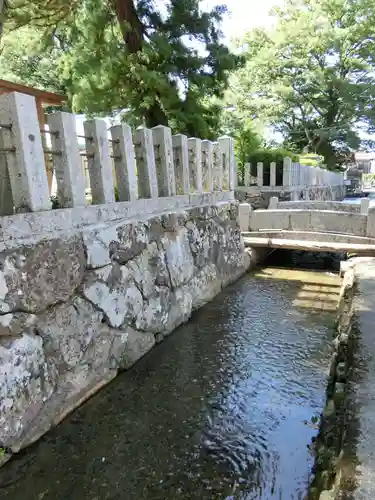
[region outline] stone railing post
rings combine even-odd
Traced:
[[[268,209],[277,209],[278,207],[278,197],[274,196],[270,198],[269,203]]]
[[[222,156],[219,142],[214,142],[213,145],[213,189],[216,191],[223,191],[223,171]]]
[[[189,161],[188,150],[187,135],[180,134],[172,136],[173,158],[174,156],[175,167],[176,192],[178,195],[189,194],[190,190],[189,173]]]
[[[116,176],[119,201],[135,201],[138,197],[138,188],[137,175],[135,161],[135,153],[133,144],[131,127],[125,123],[120,125],[112,126],[110,129],[112,140],[113,157]]]
[[[114,183],[112,165],[109,153],[109,144],[107,132],[107,125],[104,120],[96,119],[83,122],[85,136],[88,168],[90,180],[90,184],[93,204],[105,204],[115,202]]]
[[[369,209],[370,205],[370,200],[367,198],[362,198],[360,202],[360,210],[361,214],[368,214]]]
[[[274,187],[275,185],[276,187],[276,164],[275,162],[271,162],[270,167],[270,186]]]
[[[246,187],[250,186],[251,170],[251,164],[249,163],[245,163],[244,166],[244,186]]]
[[[213,178],[212,174],[213,168],[213,143],[208,140],[203,140],[201,144],[202,150],[202,170],[203,190],[207,192],[213,192]]]
[[[250,204],[246,203],[241,203],[240,205],[239,203],[238,217],[238,221],[241,232],[245,232],[249,231],[250,218],[251,208]]]
[[[221,150],[223,165],[223,189],[231,191],[235,188],[235,168],[234,147],[234,143],[232,138],[228,136],[224,136],[219,138],[220,150]]]
[[[0,96],[0,123],[11,127],[2,129],[2,140],[8,171],[14,206],[16,212],[51,210],[51,205],[42,142],[35,100],[32,96],[15,92]]]
[[[370,206],[368,210],[367,217],[367,223],[366,236],[371,238],[375,238],[375,206]]]
[[[283,167],[283,187],[285,187],[287,188],[291,186],[291,165],[292,163],[291,158],[287,157],[284,158]]]
[[[158,198],[158,185],[156,171],[155,159],[152,134],[151,129],[141,128],[134,131],[134,143],[137,169],[138,179],[138,192],[139,198]]]
[[[195,138],[189,138],[188,141],[189,168],[190,188],[192,192],[201,193],[203,189],[202,184],[202,154],[201,139]]]
[[[172,136],[171,129],[168,127],[160,125],[152,128],[153,142],[154,146],[156,170],[158,182],[159,196],[163,197],[176,196],[176,188],[172,140]]]
[[[13,198],[11,189],[11,185],[8,170],[7,157],[6,153],[1,151],[4,147],[2,135],[3,128],[0,128],[0,215],[13,215]]]
[[[257,165],[257,185],[258,187],[262,187],[263,185],[263,164],[262,162],[258,162]]]
[[[76,133],[75,116],[71,114],[63,112],[57,112],[48,116],[48,124],[50,129],[52,149],[61,154],[52,155],[52,159],[57,185],[57,197],[61,206],[69,208],[76,207],[82,207],[86,205],[85,194],[85,184],[84,173],[79,151],[78,143]]]

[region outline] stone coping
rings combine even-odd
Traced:
[[[13,247],[18,240],[29,240],[31,244],[42,237],[49,237],[54,234],[69,233],[91,226],[104,226],[115,221],[130,219],[142,219],[146,217],[167,211],[175,211],[224,202],[234,201],[234,191],[210,192],[187,195],[179,195],[171,197],[161,197],[153,199],[139,199],[132,202],[116,202],[103,205],[91,205],[83,208],[79,207],[29,213],[0,217],[0,251]]]

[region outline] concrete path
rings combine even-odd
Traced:
[[[375,499],[375,258],[360,258],[355,260],[355,272],[358,282],[358,288],[354,301],[358,327],[357,340],[353,363],[353,370],[348,389],[348,407],[347,433],[345,447],[345,461],[349,464],[354,464],[357,487],[351,494],[342,494],[341,498],[346,498],[354,500],[370,500]]]

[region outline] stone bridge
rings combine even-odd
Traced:
[[[241,204],[239,208],[239,219],[245,245],[252,247],[261,247],[290,249],[295,250],[345,252],[369,255],[375,255],[375,207],[370,207],[369,199],[362,199],[361,204],[356,205],[337,201],[307,201],[279,202],[277,198],[273,196],[267,210],[252,210],[250,205],[246,203]]]

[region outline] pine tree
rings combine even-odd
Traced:
[[[143,123],[149,127],[159,124],[168,124],[174,129],[192,136],[212,137],[218,132],[220,110],[216,102],[222,95],[227,85],[229,71],[235,68],[240,62],[221,41],[220,22],[227,9],[218,6],[210,12],[202,12],[199,6],[199,0],[168,0],[162,10],[154,0],[87,0],[66,2],[62,0],[37,0],[25,4],[23,0],[10,0],[5,29],[33,29],[39,39],[33,55],[48,56],[53,50],[54,56],[50,63],[59,78],[56,87],[65,86],[75,112],[96,113],[123,112],[124,118],[138,124]],[[9,74],[12,70],[12,60],[8,57],[6,64]],[[6,55],[7,46],[5,37],[4,50]]]

